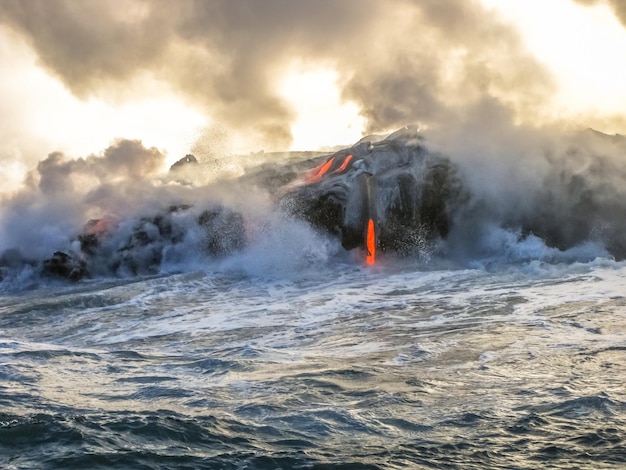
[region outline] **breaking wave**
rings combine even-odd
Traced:
[[[238,270],[252,275],[289,276],[302,270],[339,262],[360,265],[374,260],[375,249],[378,264],[410,259],[418,266],[444,261],[475,268],[539,260],[551,263],[587,262],[599,257],[621,260],[626,257],[626,174],[620,163],[626,150],[626,139],[589,131],[558,138],[540,139],[522,160],[499,154],[463,151],[431,143],[410,126],[385,137],[372,136],[330,155],[309,152],[276,154],[241,158],[240,174],[220,177],[216,166],[188,155],[162,174],[163,155],[156,149],[145,149],[138,141],[119,140],[101,154],[73,160],[57,152],[49,155],[29,175],[19,192],[3,195],[0,238],[0,289],[30,288],[56,279],[75,281],[91,278],[140,276],[201,269]]]

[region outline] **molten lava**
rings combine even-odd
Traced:
[[[345,158],[339,167],[333,171],[329,172],[335,161],[335,157],[332,157],[322,164],[315,168],[310,171],[311,175],[306,180],[306,184],[310,184],[315,183],[321,180],[324,175],[331,174],[340,174],[346,170],[353,157],[352,153],[345,156]]]
[[[352,154],[348,154],[345,158],[342,164],[334,173],[342,173],[347,167],[350,161],[352,160],[353,156]]]
[[[312,170],[314,173],[306,182],[309,184],[314,183],[320,180],[329,170],[334,160],[334,156],[328,160],[328,161]]]
[[[376,239],[375,226],[373,220],[369,219],[368,223],[366,239],[366,251],[367,249],[366,261],[367,265],[372,265],[375,263],[376,245]]]

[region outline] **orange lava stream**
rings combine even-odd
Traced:
[[[375,264],[376,245],[376,241],[375,226],[373,220],[369,219],[368,223],[366,243],[367,254],[366,259],[366,263],[371,266]]]
[[[340,173],[344,171],[347,167],[349,163],[353,157],[352,154],[348,154],[345,158],[342,164],[334,173]]]
[[[316,182],[320,180],[324,174],[326,174],[332,165],[333,161],[334,161],[334,157],[333,157],[320,166],[312,170],[317,172],[307,180],[307,183],[311,184]]]

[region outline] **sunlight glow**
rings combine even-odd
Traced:
[[[564,112],[576,113],[593,112],[606,114],[623,112],[626,107],[626,31],[608,5],[600,3],[592,6],[584,6],[569,0],[527,0],[523,1],[497,0],[482,0],[483,4],[498,11],[504,18],[518,27],[528,48],[553,74],[559,86],[559,93],[553,106]]]
[[[3,124],[3,140],[0,149],[2,159],[25,161],[33,165],[52,151],[61,151],[74,158],[101,152],[117,138],[140,139],[145,147],[155,147],[167,154],[166,162],[172,163],[185,155],[195,139],[199,129],[207,125],[207,118],[197,110],[193,109],[164,85],[152,80],[142,78],[146,83],[146,93],[137,93],[133,100],[119,103],[94,97],[82,101],[70,93],[63,84],[38,65],[33,53],[0,29],[0,68],[3,77],[0,83],[0,95],[6,115],[10,117],[10,121]],[[28,141],[33,143],[27,148],[20,144]]]
[[[354,143],[362,137],[365,126],[365,120],[359,113],[360,109],[355,103],[342,101],[338,82],[339,76],[333,69],[293,67],[288,68],[278,86],[279,95],[289,103],[295,111],[297,116],[292,125],[291,131],[293,136],[292,150],[316,150],[326,146],[347,145]]]

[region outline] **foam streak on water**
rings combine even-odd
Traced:
[[[95,281],[75,286],[4,295],[0,301],[0,467],[10,469],[43,468],[269,468],[470,468],[615,468],[626,465],[626,392],[623,383],[626,370],[626,265],[599,260],[584,264],[552,265],[535,262],[499,270],[426,268],[381,266],[372,270],[346,264],[281,278],[264,278],[233,271],[185,273],[121,281]]]

